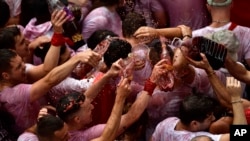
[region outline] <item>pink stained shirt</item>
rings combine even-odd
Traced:
[[[106,124],[101,124],[94,126],[87,129],[86,130],[72,131],[69,132],[70,136],[70,137],[69,141],[89,141],[96,138],[100,137],[104,130]]]
[[[9,5],[10,13],[11,17],[13,17],[19,15],[21,12],[21,0],[5,0],[8,5]]]
[[[163,7],[165,10],[168,17],[169,25],[171,27],[175,27],[179,25],[183,25],[190,26],[192,29],[193,30],[201,28],[206,26],[210,24],[211,20],[211,17],[206,7],[207,0],[157,0],[160,1],[162,3]]]
[[[190,84],[185,83],[181,84],[178,88],[174,88],[174,90],[172,91],[165,92],[158,89],[155,89],[151,98],[148,105],[147,110],[149,116],[149,120],[147,130],[147,139],[153,132],[153,131],[158,123],[168,117],[177,116],[178,116],[179,110],[179,106],[182,101],[186,96],[190,95],[193,91],[206,94],[212,97],[214,97],[213,90],[207,77],[207,75],[205,71],[201,69],[195,68],[195,73],[196,71],[195,77],[192,83]],[[225,75],[218,71],[216,71],[216,74],[222,82],[225,82]]]
[[[156,12],[164,12],[164,10],[160,2],[156,0],[135,0],[135,3],[134,12],[141,14],[146,20],[147,25],[153,27],[157,27],[157,23],[155,21],[153,17],[154,16],[153,13]]]
[[[104,7],[100,7],[93,10],[87,15],[83,22],[82,30],[82,34],[85,40],[85,41],[97,30],[105,29],[108,30],[113,31],[113,32],[121,37],[122,37],[122,22],[119,16],[116,11],[113,12],[108,9],[109,8],[102,6]]]
[[[219,141],[221,136],[222,135],[215,135],[208,132],[196,132],[184,131],[186,130],[179,131],[175,130],[175,128],[179,120],[179,119],[175,117],[172,117],[168,118],[158,124],[154,132],[152,137],[152,141],[190,141],[193,137],[201,135],[205,135],[210,137],[215,141]]]
[[[30,132],[25,132],[23,133],[18,137],[17,141],[39,141],[38,137],[34,134]]]
[[[59,99],[66,95],[67,94],[73,91],[81,92],[82,93],[86,91],[93,83],[94,79],[93,78],[87,79],[83,79],[81,80],[75,79],[71,77],[68,77],[62,81],[57,85],[52,88],[52,89],[48,91],[47,95],[49,99],[48,99],[51,105],[56,106]]]
[[[26,129],[30,127],[36,123],[37,117],[38,114],[41,107],[39,101],[36,101],[32,103],[30,101],[30,94],[31,86],[33,85],[25,84],[20,84],[10,88],[6,88],[0,92],[0,101],[3,107],[14,117],[16,126],[16,132],[21,133]]]

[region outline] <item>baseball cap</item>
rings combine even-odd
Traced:
[[[238,59],[237,52],[238,54],[239,45],[239,41],[235,34],[232,31],[228,30],[220,30],[222,31],[218,31],[208,35],[206,35],[206,37],[212,40],[225,46],[227,49],[228,54],[229,54],[234,61],[237,61]]]
[[[231,4],[232,0],[223,0],[225,1],[219,0],[207,0],[207,3],[212,6],[219,6],[217,7],[222,6],[226,6],[230,4]]]

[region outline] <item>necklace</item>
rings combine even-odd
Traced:
[[[215,20],[211,22],[220,23],[227,23],[231,21],[229,20],[221,21],[219,20]]]

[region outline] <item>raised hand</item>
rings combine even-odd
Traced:
[[[65,22],[71,18],[72,18],[71,16],[67,16],[66,12],[63,10],[57,10],[53,11],[53,12],[51,16],[51,22],[53,26],[55,34],[56,33],[61,33],[63,32],[63,28],[62,26]]]
[[[170,70],[172,70],[172,68],[167,65],[168,61],[167,59],[163,59],[156,64],[155,65],[153,69],[151,74],[150,79],[153,83],[155,83],[161,75],[166,73]]]
[[[131,82],[128,78],[124,78],[122,77],[118,85],[117,86],[117,90],[116,91],[119,97],[120,96],[124,98],[126,98],[131,92],[131,87],[130,82]]]
[[[242,90],[240,81],[239,81],[233,77],[227,77],[226,80],[226,87],[228,92],[230,93],[231,97],[237,97],[235,98],[239,97],[240,99],[242,92]]]
[[[121,63],[122,63],[122,59],[121,59],[117,60],[117,61],[113,63],[111,67],[107,73],[109,75],[112,77],[118,76],[121,72],[122,68]]]
[[[184,37],[192,37],[192,31],[190,27],[183,25],[178,25],[180,26],[176,26],[180,28],[184,39],[186,38]]]
[[[198,68],[200,68],[206,70],[206,71],[213,70],[206,57],[205,54],[201,53],[200,54],[200,55],[202,59],[201,61],[196,61],[192,59],[187,56],[185,56],[189,63],[194,66]]]
[[[81,63],[88,64],[94,67],[98,65],[99,61],[101,60],[101,56],[97,53],[89,49],[87,50],[86,50],[82,52],[80,52],[76,54],[79,58],[81,61]]]
[[[151,27],[143,26],[144,27],[140,27],[134,34],[134,38],[135,37],[142,41],[143,42],[147,43],[153,40],[154,39],[159,37],[159,34],[156,29],[155,29]]]

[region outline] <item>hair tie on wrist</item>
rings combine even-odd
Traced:
[[[240,103],[244,102],[242,100],[241,98],[240,100],[232,101],[231,100],[231,104]]]

